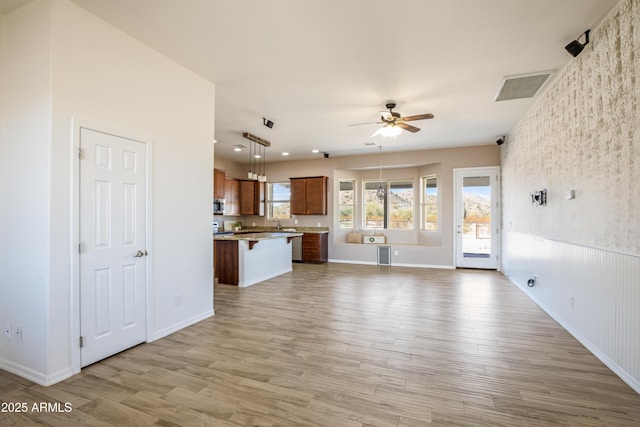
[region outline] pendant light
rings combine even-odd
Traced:
[[[249,162],[248,179],[263,182],[267,182],[266,169],[266,147],[270,147],[271,143],[261,138],[244,131],[243,136],[250,141],[249,146]]]

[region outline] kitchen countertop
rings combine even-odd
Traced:
[[[256,233],[265,232],[274,233],[278,232],[289,233],[295,232],[296,233],[317,233],[319,234],[328,233],[329,231],[328,227],[284,227],[280,229],[276,227],[268,227],[248,226],[238,231],[234,231],[234,233]]]
[[[242,240],[257,241],[271,239],[301,236],[305,233],[299,232],[290,232],[280,231],[272,232],[274,231],[264,232],[256,232],[252,230],[252,232],[245,233],[220,235],[214,236],[214,240]]]

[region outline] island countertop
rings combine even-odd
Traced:
[[[303,236],[304,233],[300,232],[250,232],[252,233],[247,233],[228,235],[230,234],[214,236],[214,240],[241,240],[256,241],[273,239],[284,238],[290,238],[299,236]]]

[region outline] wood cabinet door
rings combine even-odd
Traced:
[[[227,241],[223,240],[216,240],[214,243],[214,276],[217,277],[220,283],[234,285],[238,285],[239,281],[239,275],[238,268],[239,264],[238,257],[238,241],[232,240]]]
[[[227,177],[225,181],[225,202],[224,213],[228,215],[237,215],[240,213],[239,198],[239,181],[236,179]]]
[[[253,181],[240,181],[240,215],[254,215],[254,189],[255,189]]]
[[[304,233],[302,240],[302,254],[303,262],[308,263],[323,263],[328,261],[328,233]]]
[[[255,215],[264,216],[265,194],[264,187],[264,183],[255,181],[241,180],[240,183],[240,215]]]
[[[224,171],[216,169],[214,169],[213,186],[214,190],[213,199],[225,199],[225,181],[226,175]]]
[[[312,177],[306,179],[305,202],[306,202],[305,213],[308,215],[327,215],[327,177]]]
[[[306,179],[302,178],[296,178],[290,180],[290,210],[291,214],[296,215],[302,215],[306,214],[306,205],[305,201],[306,193]]]

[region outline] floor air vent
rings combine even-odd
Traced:
[[[377,246],[377,261],[378,265],[391,265],[391,247],[389,246],[379,246],[381,245]]]
[[[540,73],[515,76],[505,77],[499,90],[496,96],[495,101],[515,100],[516,99],[530,98],[536,95],[536,94],[552,74],[552,72],[550,71]]]

